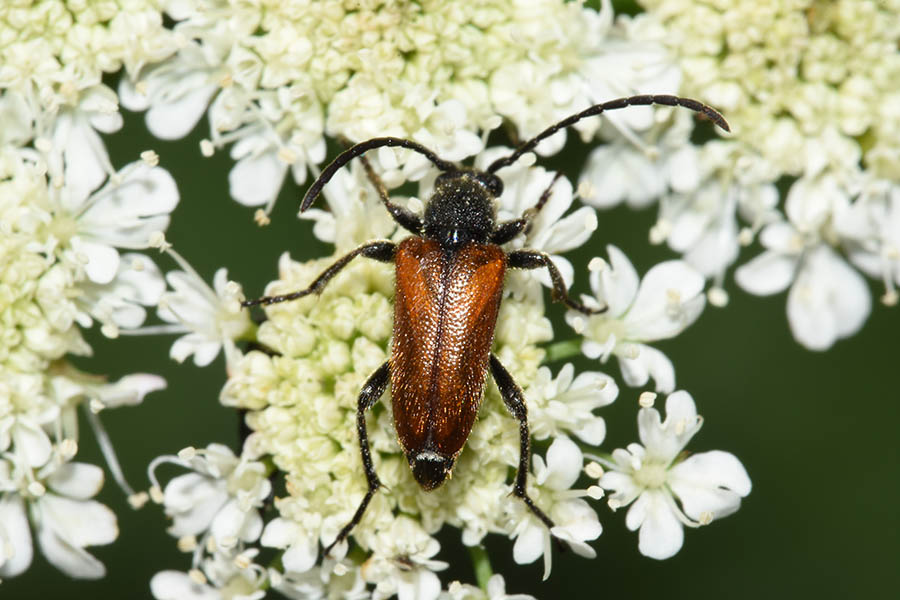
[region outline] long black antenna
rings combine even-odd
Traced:
[[[340,154],[326,167],[308,189],[304,196],[301,205],[300,212],[307,210],[319,195],[323,187],[327,184],[337,171],[353,159],[370,150],[382,147],[403,147],[417,152],[423,155],[442,171],[450,171],[458,169],[455,164],[441,159],[433,152],[427,148],[413,141],[394,137],[382,137],[368,140],[354,145]]]
[[[681,106],[702,114],[708,118],[725,131],[730,131],[728,123],[718,111],[696,100],[670,95],[638,95],[613,100],[592,106],[549,127],[536,136],[517,147],[513,153],[506,157],[496,160],[488,167],[487,172],[493,173],[500,169],[513,164],[519,157],[535,148],[539,142],[561,130],[574,124],[587,117],[598,115],[604,112],[624,108],[628,106],[657,104],[671,106]]]

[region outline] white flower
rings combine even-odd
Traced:
[[[85,273],[92,282],[103,284],[111,282],[119,268],[120,257],[116,248],[139,249],[150,247],[151,233],[166,230],[170,219],[169,215],[180,199],[174,180],[168,172],[160,167],[152,167],[142,161],[127,165],[111,178],[104,187],[89,195],[74,195],[64,200],[63,208],[73,220],[68,240],[77,257],[83,257]],[[61,231],[66,231],[65,222],[56,226]]]
[[[173,290],[162,294],[159,301],[158,316],[165,321],[179,324],[171,327],[160,328],[159,332],[172,333],[186,333],[175,341],[170,351],[170,356],[180,363],[193,354],[196,366],[205,366],[211,363],[223,347],[227,364],[231,364],[238,353],[234,342],[252,326],[247,312],[239,305],[243,297],[239,286],[227,279],[227,271],[224,267],[215,272],[212,289],[189,264],[177,253],[169,249],[167,251],[183,269],[166,273],[166,279]],[[148,333],[154,332],[153,328],[147,328]]]
[[[758,295],[768,295],[778,293],[791,286],[787,306],[788,320],[795,338],[809,349],[826,350],[838,339],[849,336],[858,331],[867,318],[871,308],[871,301],[866,281],[826,244],[820,243],[807,247],[803,236],[787,221],[769,224],[761,233],[760,241],[767,250],[746,264],[738,268],[735,274],[736,281],[745,290]]]
[[[204,449],[187,448],[176,456],[160,456],[151,463],[148,472],[154,487],[151,494],[162,500],[167,514],[174,520],[168,532],[175,537],[194,536],[209,533],[218,548],[233,548],[240,542],[251,542],[259,539],[263,526],[262,519],[257,510],[271,492],[264,464],[236,457],[226,446],[211,444]],[[162,492],[155,475],[156,466],[164,462],[170,462],[194,471],[171,479]]]
[[[401,516],[392,521],[388,529],[374,536],[373,555],[361,568],[363,579],[377,584],[372,597],[376,600],[380,600],[396,594],[400,600],[435,600],[439,595],[441,588],[440,580],[434,571],[446,569],[447,563],[431,559],[440,549],[439,543],[425,532],[417,522],[407,517]]]
[[[520,564],[531,563],[544,554],[544,580],[549,577],[551,565],[551,534],[564,541],[579,555],[592,558],[597,554],[586,541],[596,539],[602,533],[602,528],[594,511],[585,501],[577,497],[587,493],[570,489],[580,475],[583,462],[582,452],[574,442],[565,438],[556,438],[548,450],[546,463],[538,454],[533,457],[534,483],[541,491],[539,496],[545,506],[551,497],[548,513],[555,525],[551,531],[530,512],[521,519],[514,532],[516,540],[513,550],[514,560]],[[521,516],[525,512],[523,506],[518,512]]]
[[[698,151],[688,140],[692,129],[693,114],[678,108],[671,118],[654,124],[636,140],[619,134],[609,143],[596,148],[591,152],[579,178],[579,185],[588,185],[589,192],[584,197],[585,203],[602,208],[610,208],[625,200],[630,208],[641,208],[650,204],[670,189],[675,192],[686,193],[695,190],[701,178]]]
[[[581,350],[590,358],[600,358],[603,362],[612,354],[617,355],[625,382],[633,386],[643,386],[652,376],[658,391],[671,391],[674,387],[674,369],[668,358],[661,352],[645,344],[677,335],[697,319],[704,308],[703,277],[683,261],[668,261],[655,265],[639,283],[638,276],[630,261],[617,247],[608,246],[610,265],[594,258],[590,281],[594,298],[584,297],[583,301],[593,306],[608,306],[607,312],[587,317],[573,311],[567,312],[567,322],[585,337]]]
[[[105,576],[105,566],[83,549],[87,546],[109,544],[117,538],[118,531],[115,514],[104,505],[91,499],[103,485],[103,470],[93,465],[76,462],[63,462],[59,459],[50,462],[37,473],[32,473],[28,464],[0,461],[0,559],[0,576],[7,577],[18,575],[30,566],[33,550],[33,545],[28,523],[30,517],[42,552],[49,562],[71,577],[94,579]]]
[[[609,405],[618,395],[618,387],[611,377],[601,372],[583,372],[575,376],[573,364],[567,363],[561,369],[554,380],[548,367],[540,367],[534,382],[525,392],[528,403],[530,432],[533,439],[545,439],[569,432],[591,445],[600,445],[605,438],[606,426],[604,419],[593,414],[594,409]]]
[[[506,584],[502,574],[497,573],[491,576],[488,581],[486,591],[469,584],[462,584],[457,581],[452,582],[447,591],[442,592],[438,599],[443,600],[535,600],[534,596],[527,594],[506,594]]]
[[[641,444],[633,443],[626,449],[615,449],[611,460],[599,459],[609,470],[600,477],[599,485],[613,493],[609,498],[609,506],[614,509],[632,504],[626,517],[626,526],[633,531],[639,529],[639,551],[650,558],[664,559],[675,555],[683,544],[683,525],[694,527],[731,514],[739,508],[741,498],[749,494],[751,483],[743,466],[735,456],[727,452],[713,451],[692,455],[685,459],[678,456],[700,427],[703,420],[697,415],[693,399],[686,391],[678,391],[668,395],[666,403],[666,419],[663,423],[655,408],[642,408],[637,418]]]
[[[205,556],[187,573],[169,570],[160,572],[154,575],[150,582],[151,592],[157,600],[260,600],[266,596],[265,590],[268,580],[268,575],[265,569],[252,561],[258,554],[257,548],[240,552],[216,550]]]

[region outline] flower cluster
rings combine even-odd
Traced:
[[[106,408],[139,404],[147,393],[166,387],[163,378],[138,373],[113,381],[75,369],[69,358],[92,353],[81,332],[96,323],[110,339],[145,322],[146,307],[155,305],[166,286],[153,260],[132,251],[148,247],[151,232],[164,230],[179,198],[175,183],[152,152],[143,153],[142,159],[117,169],[112,164],[99,133],[115,132],[122,124],[115,93],[100,82],[104,74],[123,68],[135,73],[145,64],[163,59],[171,52],[173,33],[165,29],[156,2],[131,2],[128,12],[110,2],[80,3],[45,0],[38,2],[5,2],[0,9],[0,226],[0,474],[0,577],[14,576],[28,569],[34,553],[32,534],[48,561],[72,577],[96,578],[104,575],[105,567],[85,550],[87,546],[111,543],[118,535],[115,514],[92,498],[102,486],[105,476],[99,467],[74,460],[78,452],[78,409],[83,406],[113,475],[136,507],[145,499],[127,485],[97,413]]]
[[[263,223],[289,170],[298,184],[325,159],[325,136],[353,141],[388,135],[413,139],[431,148],[446,160],[461,160],[483,149],[482,135],[509,120],[523,139],[534,135],[548,125],[592,103],[631,93],[671,93],[677,90],[679,74],[652,25],[613,21],[611,4],[606,0],[598,12],[576,4],[547,0],[526,3],[481,1],[462,7],[435,1],[411,5],[393,0],[369,2],[220,2],[213,11],[205,0],[167,3],[167,14],[177,21],[174,30],[185,43],[168,59],[145,68],[123,80],[120,93],[124,105],[133,110],[146,110],[147,127],[160,138],[182,138],[208,111],[210,136],[200,147],[206,156],[230,143],[235,164],[229,176],[231,195],[248,206],[267,206],[257,217]],[[420,178],[428,165],[420,156],[397,158],[386,151],[378,154],[389,184]],[[652,122],[653,109],[644,107],[613,119],[619,129],[648,128]],[[542,153],[559,151],[566,138],[563,131],[539,146]],[[583,136],[590,136],[600,125],[593,119],[577,125]]]
[[[676,55],[684,77],[680,92],[714,105],[726,114],[734,134],[729,140],[706,143],[698,151],[678,144],[690,132],[677,124],[637,143],[618,142],[632,150],[600,149],[593,154],[598,168],[587,172],[598,189],[611,177],[627,177],[601,173],[601,167],[620,167],[632,183],[639,178],[654,185],[615,185],[599,200],[643,203],[663,193],[658,221],[650,240],[665,242],[716,283],[710,299],[719,305],[728,300],[722,288],[725,269],[736,261],[741,245],[749,245],[758,233],[764,252],[736,270],[737,285],[752,294],[767,295],[790,289],[787,302],[788,319],[795,338],[809,348],[822,350],[859,330],[870,312],[871,300],[864,274],[884,282],[883,304],[897,304],[900,228],[896,219],[900,168],[897,78],[900,74],[898,2],[859,1],[771,0],[751,3],[697,2],[693,0],[641,0],[642,4],[665,32],[664,41]],[[781,179],[787,192],[781,199],[773,184]],[[738,216],[748,225],[739,227]]]

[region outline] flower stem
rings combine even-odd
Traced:
[[[557,361],[572,357],[581,354],[581,347],[582,339],[580,337],[553,343],[545,347],[546,353],[544,363],[548,363]]]
[[[469,547],[469,554],[472,561],[476,579],[478,585],[481,590],[487,593],[488,582],[493,574],[489,557],[486,550],[482,545]]]

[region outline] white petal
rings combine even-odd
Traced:
[[[164,378],[156,375],[139,373],[125,376],[116,382],[102,387],[100,391],[100,398],[105,407],[130,406],[140,405],[147,394],[159,390],[165,389],[167,384]]]
[[[277,196],[287,171],[287,165],[278,158],[276,152],[273,150],[262,154],[245,156],[238,161],[229,173],[229,187],[231,196],[240,203],[247,206],[257,206],[267,203]]]
[[[646,492],[641,498],[648,497],[644,520],[641,525],[639,535],[639,550],[643,555],[660,560],[669,558],[677,553],[683,545],[683,527],[667,502],[663,492]]]
[[[766,251],[739,267],[735,272],[735,279],[739,286],[749,293],[757,295],[771,295],[785,290],[792,282],[797,272],[798,258],[794,256],[772,251]]]
[[[855,333],[867,319],[871,309],[871,300],[866,283],[862,276],[826,246],[818,246],[807,258],[788,296],[787,313],[792,332],[798,341],[813,350],[825,350],[838,339]]]
[[[17,454],[25,459],[26,464],[35,468],[44,465],[50,457],[52,450],[52,445],[49,438],[40,426],[25,418],[18,418],[11,430],[11,436],[15,445]]]
[[[173,524],[168,530],[174,536],[197,534],[207,529],[218,511],[228,499],[228,495],[224,488],[224,481],[214,481],[196,473],[189,473],[177,477],[170,481],[164,492],[164,501],[167,511],[174,519]]]
[[[210,531],[214,538],[220,542],[232,539],[240,539],[246,542],[251,542],[256,540],[262,531],[262,521],[258,513],[253,509],[246,512],[240,509],[237,498],[230,498],[217,512],[210,526]]]
[[[151,167],[141,161],[123,167],[124,179],[120,182],[110,182],[95,195],[100,197],[78,219],[79,231],[83,236],[111,246],[136,249],[146,248],[151,234],[166,229],[169,222],[169,215],[178,203],[179,195],[176,183],[168,171],[160,167]]]
[[[441,584],[437,575],[430,571],[423,569],[419,569],[410,577],[401,577],[398,582],[398,600],[435,600],[441,592]]]
[[[624,313],[632,303],[637,293],[639,282],[637,273],[632,264],[622,251],[612,245],[608,245],[607,250],[610,261],[609,267],[591,273],[590,277],[591,287],[598,299],[607,303],[608,307],[607,316],[615,318]]]
[[[156,600],[219,600],[223,597],[218,591],[206,585],[202,585],[194,581],[190,576],[185,573],[170,570],[159,572],[153,576],[150,583],[151,591]]]
[[[192,130],[204,113],[212,96],[217,90],[219,86],[206,84],[207,77],[206,73],[197,72],[189,74],[177,87],[173,86],[174,93],[155,98],[145,117],[148,129],[158,138],[166,140],[174,140],[185,136]]]
[[[31,536],[28,520],[25,511],[25,505],[21,496],[17,494],[3,494],[0,498],[0,576],[5,578],[19,575],[27,569],[32,561],[33,551]]]
[[[566,438],[557,438],[551,445],[547,452],[547,465],[549,472],[544,484],[556,490],[567,490],[574,484],[580,475],[583,464],[583,456],[581,451],[575,443]]]
[[[53,494],[45,494],[38,502],[41,514],[41,528],[51,528],[68,543],[81,547],[112,543],[118,535],[116,515],[106,506],[94,500],[75,500]]]
[[[652,408],[640,410],[638,416],[639,437],[648,454],[668,464],[677,456],[699,429],[702,423],[697,414],[694,402],[690,394],[682,390],[669,394],[666,401],[666,421],[661,423],[659,412]]]
[[[616,353],[625,383],[633,387],[643,387],[652,376],[656,384],[655,388],[657,392],[667,393],[672,391],[675,386],[675,375],[674,368],[670,360],[660,351],[652,347],[642,344],[629,344],[626,352],[620,352],[621,345],[617,347]],[[636,350],[638,357],[632,358],[631,353]]]
[[[119,268],[120,258],[117,250],[106,244],[76,236],[71,239],[72,249],[87,260],[84,266],[85,272],[90,280],[99,284],[109,283],[115,276]]]
[[[673,492],[679,499],[685,514],[698,521],[704,512],[710,512],[716,519],[726,516],[739,508],[741,499],[751,492],[751,482],[741,462],[732,454],[720,451],[710,451],[690,456],[682,462],[670,469],[668,481]]]
[[[517,537],[513,550],[513,555],[514,561],[518,564],[529,564],[535,561],[543,554],[544,548],[544,539],[545,533],[542,525],[528,521],[523,530]]]
[[[282,556],[282,562],[286,570],[295,573],[302,573],[307,571],[314,566],[318,557],[318,545],[315,539],[310,536],[306,536],[296,540]]]
[[[633,304],[626,314],[624,320],[628,329],[629,340],[652,341],[673,337],[682,331],[696,319],[703,307],[703,301],[693,302],[694,298],[701,298],[705,281],[702,275],[683,261],[674,260],[661,263],[650,269],[643,279]]]
[[[72,498],[84,500],[92,497],[100,491],[104,482],[104,474],[101,468],[92,464],[73,462],[59,466],[47,479],[48,486],[58,494]]]

